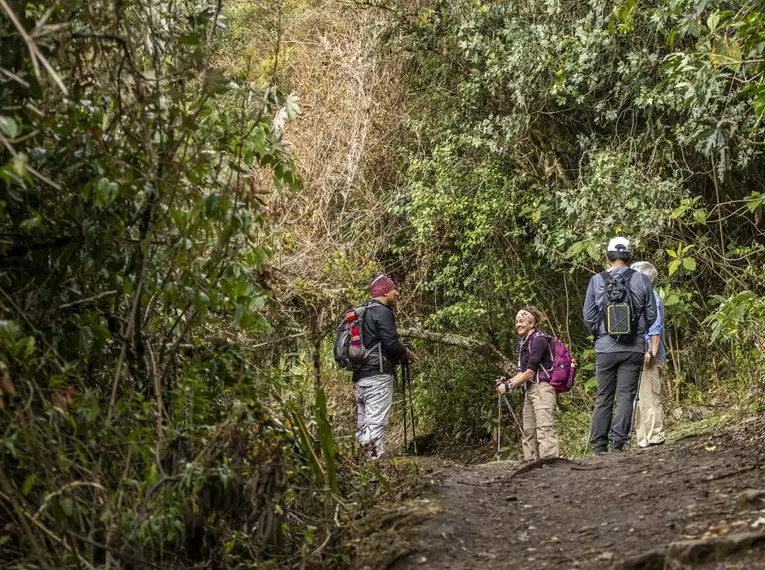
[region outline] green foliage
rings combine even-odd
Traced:
[[[672,400],[755,406],[749,396],[763,370],[763,169],[765,21],[760,1],[748,0],[733,8],[722,1],[684,0],[651,3],[560,0],[488,2],[433,0],[414,6],[393,0],[373,24],[389,49],[374,55],[382,71],[388,57],[408,79],[403,127],[372,148],[367,115],[386,96],[343,68],[370,107],[353,111],[354,152],[368,152],[379,164],[354,159],[354,175],[306,196],[284,132],[302,111],[289,74],[300,67],[294,42],[282,42],[283,24],[310,7],[305,1],[194,3],[40,1],[0,6],[0,326],[0,502],[11,520],[0,536],[0,558],[34,566],[114,567],[141,564],[243,568],[272,564],[348,566],[353,548],[345,539],[377,500],[396,498],[398,486],[375,466],[359,466],[340,440],[354,437],[344,418],[350,387],[319,383],[326,365],[322,342],[335,305],[363,296],[362,283],[383,264],[401,275],[403,318],[484,339],[512,358],[515,352],[514,314],[522,303],[533,302],[546,313],[544,327],[566,340],[580,364],[577,388],[562,399],[559,417],[565,453],[579,454],[594,393],[594,354],[579,311],[588,279],[603,266],[605,241],[616,233],[630,236],[638,255],[657,265],[666,312]],[[485,438],[496,419],[492,365],[449,349],[417,347],[424,359],[415,379],[415,409],[422,427],[465,443]],[[332,234],[307,274],[343,288],[343,299],[301,275],[289,281],[270,264],[284,255],[305,263],[301,246],[329,226]],[[331,204],[339,211],[306,212],[309,232],[283,214],[284,198]],[[379,204],[352,195],[361,177]],[[397,160],[382,156],[393,143],[401,148]],[[345,65],[329,57],[327,75]]]
[[[0,19],[3,47],[0,62],[0,353],[0,505],[9,518],[0,535],[0,560],[33,566],[122,567],[147,564],[163,567],[257,568],[271,560],[286,564],[339,560],[349,552],[334,527],[370,509],[380,497],[368,473],[336,445],[323,392],[317,392],[315,406],[303,406],[305,389],[293,381],[290,368],[270,354],[249,350],[280,321],[266,275],[272,247],[265,195],[297,193],[302,185],[283,131],[300,113],[299,99],[276,88],[276,63],[253,69],[279,49],[279,29],[269,30],[261,53],[236,54],[219,5],[130,1],[111,5],[90,2],[3,4]],[[255,11],[280,26],[281,6],[262,2]],[[241,54],[240,67],[225,64]],[[321,521],[334,517],[330,533]]]
[[[718,308],[706,320],[711,330],[710,342],[714,342],[721,336],[728,339],[735,339],[744,336],[754,335],[756,340],[761,336],[762,325],[765,320],[765,301],[750,291],[743,291],[729,297],[715,296],[714,298],[718,303]]]
[[[748,1],[732,12],[724,2],[686,1],[653,3],[551,0],[537,3],[434,0],[415,17],[396,19],[388,36],[390,43],[411,53],[409,137],[401,147],[402,192],[394,213],[404,212],[406,237],[398,236],[396,245],[413,268],[421,306],[436,309],[422,316],[426,324],[486,339],[510,356],[515,352],[514,314],[521,304],[531,301],[543,310],[548,320],[542,326],[564,337],[583,366],[590,366],[590,341],[581,323],[581,307],[589,276],[603,268],[605,243],[614,235],[628,235],[634,244],[636,259],[649,259],[658,269],[665,302],[675,398],[682,398],[679,387],[704,386],[726,351],[717,343],[723,330],[739,330],[744,323],[714,310],[716,294],[732,299],[745,289],[761,300],[765,284],[757,268],[765,262],[759,185],[763,172],[761,105],[764,27],[760,2]],[[425,388],[439,418],[438,429],[463,420],[464,402],[482,390],[472,383],[456,382],[448,398],[429,382]],[[451,368],[446,350],[429,363],[438,374]],[[571,397],[586,399],[592,378],[589,371]],[[750,368],[749,357],[731,365]],[[453,370],[455,379],[470,374],[464,370]]]

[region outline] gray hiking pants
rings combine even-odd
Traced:
[[[390,414],[394,389],[394,375],[381,374],[364,378],[356,382],[354,387],[357,406],[357,440],[360,445],[367,446],[368,452],[371,457],[379,457],[384,451],[384,434]]]
[[[596,371],[597,393],[590,435],[590,441],[594,452],[607,452],[609,439],[613,448],[619,449],[629,441],[632,424],[633,403],[636,396],[644,356],[643,352],[614,352],[596,354]],[[612,410],[615,398],[617,403],[615,415]]]

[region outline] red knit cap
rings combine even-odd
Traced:
[[[396,288],[395,282],[385,274],[381,274],[372,281],[369,289],[371,298],[383,296]]]

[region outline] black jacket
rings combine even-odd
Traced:
[[[382,374],[393,374],[395,365],[401,362],[407,350],[397,335],[394,313],[390,308],[381,302],[372,299],[363,304],[368,308],[365,312],[362,327],[362,337],[365,348],[370,352],[362,368],[354,373],[353,382],[370,376]],[[382,354],[382,367],[380,361],[380,354]]]

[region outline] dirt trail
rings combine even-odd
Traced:
[[[451,468],[429,487],[429,500],[438,504],[438,512],[405,530],[410,549],[390,566],[397,569],[412,568],[611,568],[615,569],[724,568],[765,569],[765,494],[759,498],[753,492],[747,501],[740,495],[748,489],[765,490],[765,418],[760,418],[725,433],[697,436],[653,448],[575,461],[563,460],[529,469],[510,462]]]

